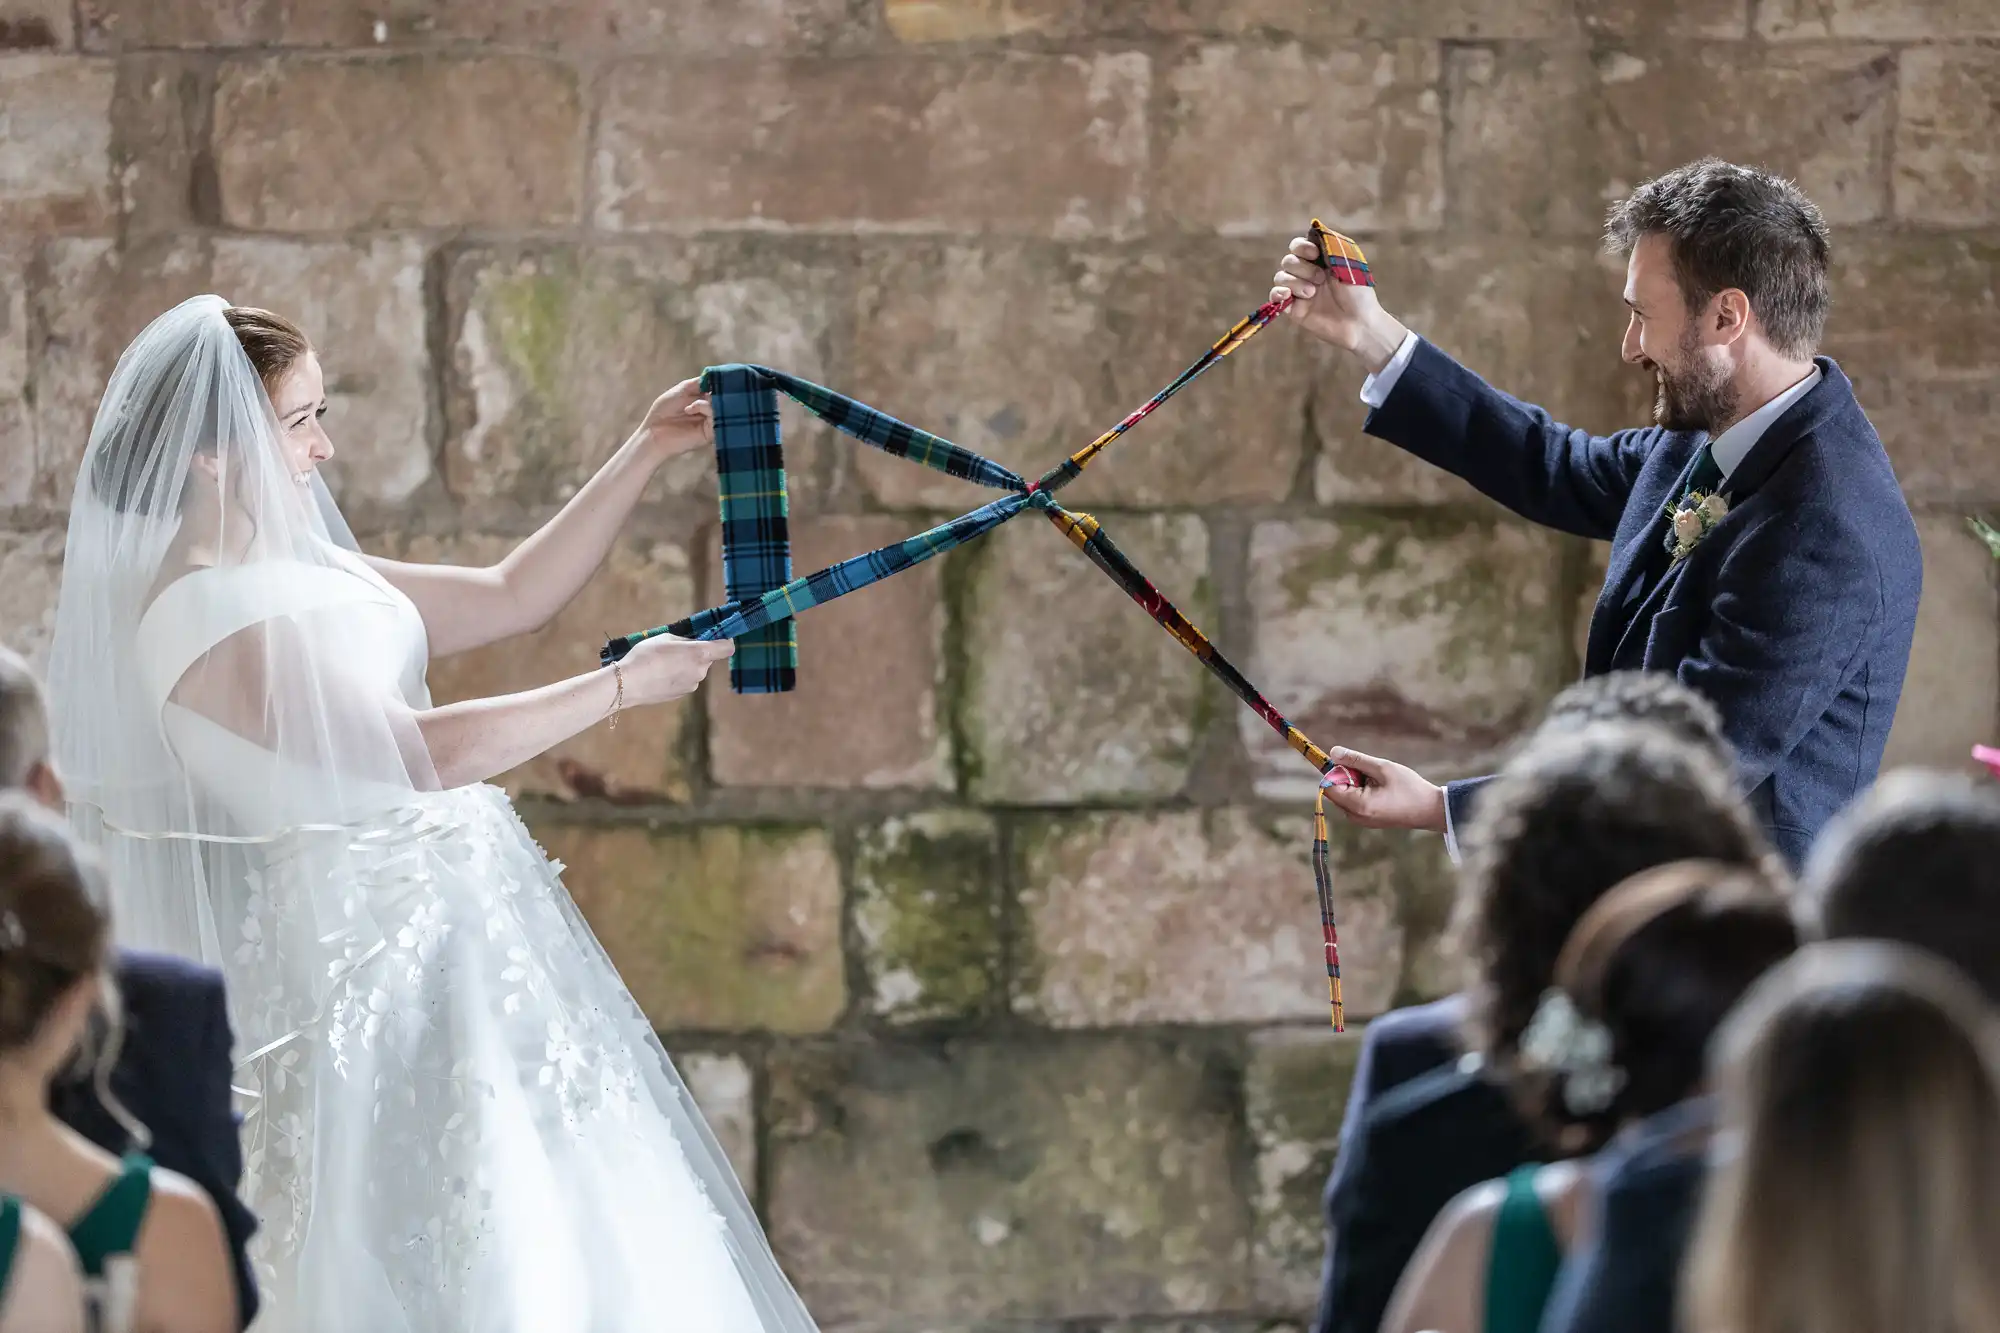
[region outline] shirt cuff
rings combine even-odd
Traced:
[[[1365,379],[1360,392],[1361,401],[1372,409],[1383,407],[1412,358],[1419,340],[1414,331],[1408,332],[1389,362],[1381,371],[1370,375]]]
[[[1449,787],[1445,791],[1445,827],[1444,836],[1446,848],[1449,858],[1454,866],[1463,864],[1452,814],[1452,804],[1449,797]]]

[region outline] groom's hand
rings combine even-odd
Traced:
[[[1327,801],[1340,809],[1352,823],[1369,828],[1397,828],[1446,832],[1445,790],[1403,765],[1338,747],[1328,752],[1331,760],[1367,778],[1368,786],[1323,788]]]
[[[1276,273],[1269,299],[1277,301],[1289,294],[1295,298],[1285,314],[1312,335],[1355,354],[1370,374],[1379,373],[1392,358],[1409,330],[1381,307],[1374,287],[1352,285],[1330,279],[1318,261],[1319,250],[1309,238],[1294,238]]]

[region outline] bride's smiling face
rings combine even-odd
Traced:
[[[269,391],[281,428],[280,441],[286,465],[293,476],[302,480],[335,454],[334,448],[321,423],[327,408],[322,368],[315,353],[309,349],[286,371],[272,382]]]

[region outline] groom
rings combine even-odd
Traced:
[[[1584,674],[1634,669],[1672,673],[1718,707],[1750,803],[1794,867],[1826,820],[1875,778],[1908,666],[1921,583],[1921,557],[1913,521],[1881,443],[1835,361],[1815,355],[1828,310],[1828,232],[1817,208],[1788,180],[1708,158],[1647,182],[1609,213],[1607,244],[1628,256],[1622,359],[1652,374],[1658,384],[1653,425],[1599,437],[1559,424],[1544,411],[1499,392],[1383,311],[1373,288],[1319,283],[1310,242],[1293,241],[1272,295],[1297,294],[1288,314],[1365,365],[1366,431],[1457,475],[1523,518],[1611,544],[1609,570],[1589,627]],[[1325,793],[1357,824],[1442,832],[1454,857],[1484,778],[1436,785],[1402,764],[1345,751],[1333,754],[1372,782]]]

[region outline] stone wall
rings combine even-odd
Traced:
[[[1896,757],[1957,763],[1971,739],[2000,735],[1994,572],[1959,515],[2000,495],[2000,10],[1988,0],[1130,0],[0,0],[0,465],[0,634],[39,654],[48,636],[66,498],[96,399],[119,347],[169,302],[209,289],[301,317],[325,349],[343,502],[371,547],[416,559],[488,560],[554,510],[669,383],[711,361],[762,360],[842,388],[1017,466],[1038,469],[1120,416],[1262,298],[1277,253],[1315,211],[1364,240],[1390,306],[1482,372],[1596,429],[1640,420],[1647,388],[1617,363],[1619,269],[1593,247],[1604,203],[1646,175],[1710,150],[1795,173],[1838,227],[1841,257],[1829,351],[1846,361],[1922,516],[1928,583]],[[1055,535],[1030,522],[803,620],[801,689],[787,698],[702,697],[590,732],[507,778],[712,1113],[804,1294],[830,1329],[1250,1328],[1306,1310],[1317,1278],[1316,1192],[1331,1158],[1352,1042],[1327,1033],[1307,858],[1309,772]],[[1475,768],[1569,676],[1600,567],[1586,546],[1530,530],[1360,433],[1356,376],[1284,329],[1264,335],[1115,449],[1073,491],[1308,732],[1452,772]],[[717,595],[712,463],[678,463],[577,604],[527,642],[436,665],[439,698],[507,690],[589,668],[602,636],[667,620]],[[1360,1017],[1448,984],[1438,940],[1450,890],[1433,841],[1339,832],[1336,850],[1352,1013]],[[798,554],[808,566],[892,539],[983,498],[960,483],[852,448],[790,418]]]

